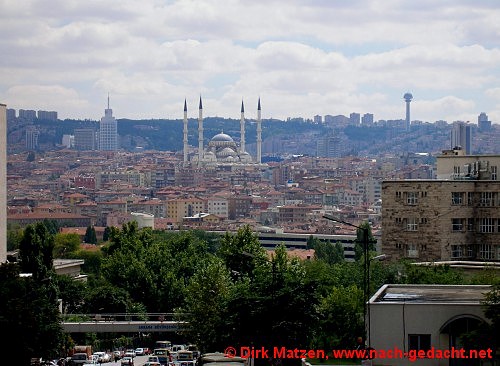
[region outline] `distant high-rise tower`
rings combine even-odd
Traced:
[[[117,123],[116,119],[112,115],[112,110],[109,106],[109,94],[108,97],[108,105],[106,110],[105,108],[105,116],[101,118],[100,124],[99,139],[99,150],[110,151],[114,151],[118,150],[118,140]]]
[[[259,165],[262,161],[262,126],[261,121],[262,123],[261,116],[261,107],[260,96],[258,100],[257,115],[257,127],[256,131],[257,135],[256,139],[257,145],[257,162]]]
[[[413,98],[413,96],[411,93],[407,92],[408,93],[405,93],[403,97],[405,101],[406,105],[406,118],[405,123],[406,131],[409,131],[410,129],[410,104]]]
[[[465,151],[466,156],[471,154],[471,150],[472,130],[471,125],[465,123],[461,121],[457,121],[453,123],[451,134],[451,149],[459,148]]]
[[[26,148],[29,150],[37,150],[38,148],[39,135],[40,133],[36,127],[34,126],[28,126],[26,129]]]
[[[489,131],[491,128],[491,121],[488,120],[488,117],[485,112],[481,112],[478,117],[478,128],[480,132]]]
[[[360,114],[354,112],[350,114],[349,121],[350,124],[353,125],[357,126],[360,125]]]
[[[7,260],[7,177],[7,120],[6,105],[0,103],[0,263],[5,263]]]
[[[188,159],[188,129],[187,108],[187,102],[185,98],[184,107],[183,130],[183,165],[187,167]]]

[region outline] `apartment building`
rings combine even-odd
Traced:
[[[485,261],[500,260],[500,182],[497,176],[497,168],[500,164],[500,155],[465,155],[462,150],[446,150],[437,159],[437,180],[406,180],[386,181],[382,182],[382,250],[384,254],[389,254],[396,258],[410,258],[427,261],[442,260],[478,260]]]
[[[173,219],[175,223],[181,223],[184,217],[190,217],[200,213],[206,213],[206,201],[202,199],[194,197],[189,197],[185,198],[171,199],[167,201],[167,217]]]

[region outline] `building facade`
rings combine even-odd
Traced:
[[[100,124],[99,137],[99,150],[110,151],[114,151],[118,150],[118,140],[117,123],[116,119],[112,116],[112,109],[109,108],[109,96],[108,98],[108,107],[105,111],[105,116],[101,118]]]
[[[446,260],[481,260],[485,261],[500,260],[500,181],[484,180],[410,180],[406,181],[383,181],[382,186],[382,253],[391,255],[394,259],[405,258],[427,261]]]

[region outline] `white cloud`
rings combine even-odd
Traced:
[[[242,1],[190,0],[144,0],[139,3],[132,0],[90,1],[68,0],[27,1],[0,0],[0,34],[0,49],[7,50],[0,59],[0,101],[17,108],[56,109],[62,117],[99,119],[103,112],[107,93],[111,92],[114,115],[131,118],[181,118],[184,96],[194,101],[201,92],[214,114],[232,116],[237,113],[242,97],[250,103],[261,95],[264,106],[263,115],[284,118],[291,116],[311,117],[317,114],[348,114],[353,111],[374,113],[376,119],[396,119],[404,116],[402,94],[409,89],[414,95],[414,115],[420,119],[470,119],[483,110],[493,117],[500,108],[498,94],[500,51],[500,9],[496,1],[471,2],[466,0],[422,1],[412,2],[397,0],[354,0],[349,2],[292,0],[286,2],[271,0]]]

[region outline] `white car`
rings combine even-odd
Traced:
[[[135,350],[131,349],[127,349],[124,355],[126,357],[131,357],[132,359],[136,357],[136,353]]]
[[[136,348],[135,351],[136,356],[143,356],[144,354],[144,348]]]
[[[111,358],[109,354],[105,352],[94,352],[93,356],[96,356],[97,360],[97,363],[106,363],[111,361]]]
[[[132,357],[128,356],[126,356],[122,358],[121,361],[120,360],[122,366],[132,366],[134,365],[134,361]]]

